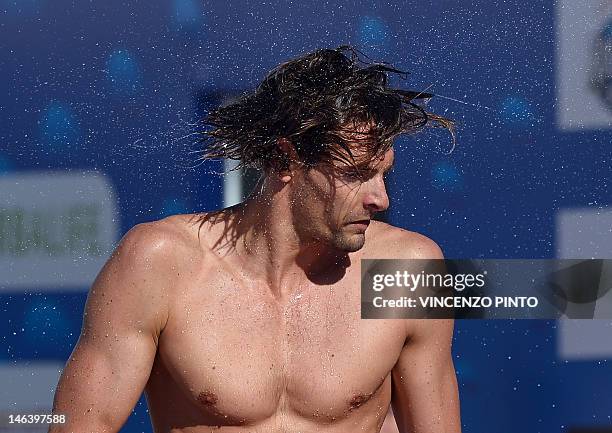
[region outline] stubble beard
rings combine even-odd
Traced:
[[[353,252],[359,251],[363,247],[365,243],[365,233],[357,233],[351,234],[341,232],[343,231],[338,231],[334,233],[331,241],[332,245],[337,249],[348,253]]]

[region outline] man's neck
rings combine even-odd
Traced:
[[[244,258],[244,270],[252,277],[269,285],[275,295],[281,296],[292,291],[292,287],[306,278],[312,280],[322,273],[329,272],[330,268],[346,266],[347,255],[317,240],[300,238],[296,226],[300,221],[294,221],[290,205],[290,185],[285,185],[280,182],[261,180],[253,193],[247,200],[236,207],[237,223],[240,227],[238,232],[243,234],[236,244],[236,252]]]

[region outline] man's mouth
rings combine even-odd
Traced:
[[[348,223],[351,225],[357,225],[365,227],[369,226],[370,222],[370,220],[368,219],[362,219],[364,220],[359,220]]]

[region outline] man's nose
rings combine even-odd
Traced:
[[[363,200],[364,206],[367,209],[372,213],[385,211],[389,206],[389,199],[384,181],[381,177],[377,177],[370,179],[368,187]]]

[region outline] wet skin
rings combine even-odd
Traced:
[[[387,412],[391,396],[391,372],[405,343],[407,332],[404,321],[393,320],[360,320],[359,258],[376,255],[367,248],[350,256],[351,263],[342,279],[334,284],[318,284],[302,281],[281,297],[273,296],[268,288],[244,276],[230,256],[219,257],[211,251],[195,263],[192,271],[187,270],[180,290],[175,294],[167,323],[161,336],[158,351],[146,390],[156,431],[187,431],[194,426],[222,426],[221,431],[280,432],[328,432],[378,431]],[[384,232],[389,226],[374,222],[366,233]]]
[[[63,372],[55,396],[54,411],[67,414],[67,425],[51,427],[50,432],[116,432],[122,427],[144,388],[155,433],[247,432],[284,433],[379,431],[391,403],[401,433],[456,433],[460,431],[457,385],[450,352],[453,323],[449,320],[360,320],[360,258],[441,258],[440,248],[427,237],[372,220],[367,224],[351,224],[388,207],[382,174],[393,160],[390,152],[371,177],[359,182],[330,178],[316,171],[272,179],[260,192],[265,202],[243,207],[245,224],[232,224],[235,209],[206,214],[180,215],[137,226],[130,230],[97,278],[88,297],[81,336]],[[245,232],[235,227],[250,227]]]

